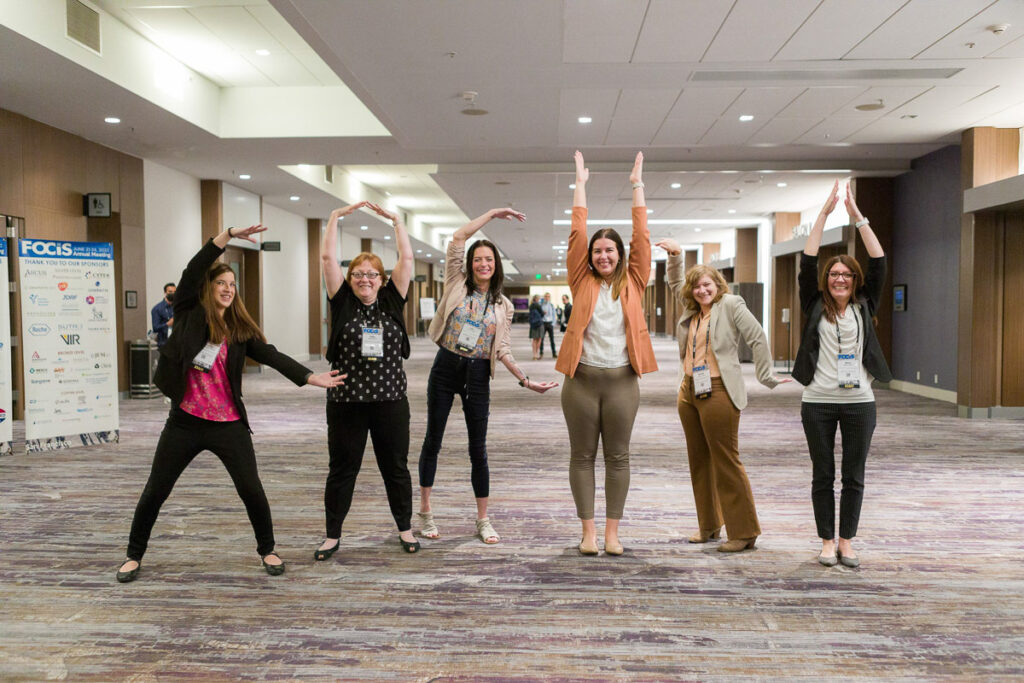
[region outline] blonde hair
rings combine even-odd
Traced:
[[[693,291],[701,278],[707,276],[713,281],[718,290],[712,303],[717,303],[728,290],[728,285],[720,271],[708,265],[698,264],[693,266],[687,271],[681,294],[685,304],[689,308],[699,310],[700,306],[693,297]]]

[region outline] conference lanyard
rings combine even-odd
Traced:
[[[860,365],[856,353],[860,346],[860,318],[857,313],[856,309],[852,309],[853,304],[849,304],[857,327],[857,334],[853,353],[842,353],[842,342],[838,319],[835,322],[838,350],[837,358],[838,372],[838,387],[842,389],[856,389],[860,387]]]
[[[694,329],[691,345],[692,359],[693,386],[695,397],[699,399],[705,399],[710,397],[712,392],[710,368],[707,359],[707,353],[710,346],[710,316],[709,314],[706,330],[705,355],[705,361],[704,365],[696,366],[696,351],[697,335],[699,330],[701,318],[698,312],[697,319],[697,324]]]
[[[384,340],[382,318],[377,317],[376,325],[361,325],[362,334],[361,337],[361,354],[364,359],[371,361],[376,361],[384,355]],[[377,312],[372,303],[371,306],[363,308],[363,312],[368,316],[370,313]]]
[[[483,323],[490,303],[485,298],[485,306],[478,321],[472,318],[472,308],[469,306],[469,316],[464,322],[457,341],[456,342],[456,348],[465,353],[470,353],[474,351],[483,333]]]

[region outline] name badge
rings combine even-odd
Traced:
[[[693,384],[695,397],[702,400],[710,397],[712,392],[712,381],[710,373],[710,367],[706,365],[693,368]]]
[[[483,327],[481,323],[467,319],[463,326],[456,344],[456,348],[465,353],[470,353],[474,351],[483,332]]]
[[[205,347],[195,356],[192,362],[194,368],[202,372],[207,373],[210,371],[220,351],[221,344],[207,343]]]
[[[375,359],[384,355],[384,350],[383,329],[378,327],[362,327],[361,353],[364,358],[376,360]]]
[[[848,389],[855,389],[860,387],[860,364],[854,354],[838,354],[838,384],[839,388]]]

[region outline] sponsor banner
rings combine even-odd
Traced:
[[[25,401],[25,435],[28,453],[115,441],[119,438],[115,320],[115,302],[113,253],[112,244],[23,239],[18,241],[21,287]]]
[[[0,306],[0,456],[10,454],[12,450],[13,433],[12,416],[12,368],[10,344],[9,266],[7,239],[0,238]]]

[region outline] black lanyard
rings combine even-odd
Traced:
[[[852,309],[853,316],[855,320],[857,328],[856,344],[854,349],[855,353],[859,350],[860,342],[860,318],[857,313],[856,309]],[[842,354],[842,345],[839,325],[838,315],[835,323],[837,338],[837,342],[839,350],[839,354]],[[851,302],[848,307],[855,306]]]
[[[700,314],[698,312],[697,319],[697,324],[694,330],[691,346],[692,352],[692,363],[695,368],[696,365],[696,351],[697,333],[698,333],[701,320]],[[706,330],[705,364],[707,364],[707,349],[709,348],[710,340],[710,313],[708,317],[708,322]]]

